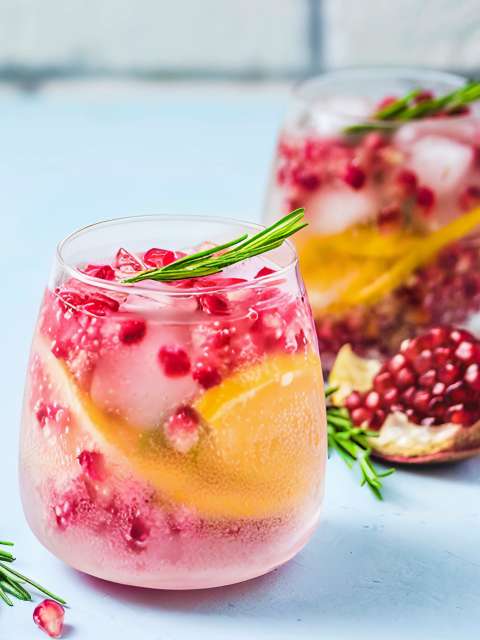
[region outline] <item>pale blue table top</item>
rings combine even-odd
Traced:
[[[328,463],[324,517],[312,540],[294,560],[271,574],[240,585],[205,591],[181,592],[152,591],[115,585],[77,573],[49,554],[30,533],[21,508],[17,483],[17,439],[24,379],[32,331],[56,243],[76,228],[105,218],[162,212],[222,215],[259,220],[273,148],[285,105],[284,94],[247,92],[228,95],[205,92],[198,96],[144,94],[103,98],[94,96],[5,96],[0,98],[0,267],[3,277],[0,325],[2,363],[0,370],[2,429],[0,456],[1,503],[0,538],[15,541],[19,569],[68,599],[66,639],[216,640],[305,638],[309,640],[446,639],[468,640],[480,637],[480,459],[427,470],[401,470],[386,480],[385,501],[379,503],[335,456]],[[34,605],[16,601],[13,610],[0,603],[0,640],[20,640],[44,637],[31,620]]]

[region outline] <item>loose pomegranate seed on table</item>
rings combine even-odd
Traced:
[[[60,638],[63,627],[65,612],[64,608],[60,604],[53,600],[49,599],[44,599],[35,609],[33,615],[33,619],[37,626],[44,631],[48,635],[53,638]]]

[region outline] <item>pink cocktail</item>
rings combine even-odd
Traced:
[[[305,207],[309,227],[295,238],[303,274],[314,313],[324,367],[330,371],[340,347],[348,343],[359,356],[383,360],[396,354],[404,340],[414,338],[434,327],[464,327],[479,336],[480,286],[480,242],[478,234],[479,214],[471,214],[480,204],[480,108],[478,102],[434,112],[431,117],[376,119],[375,114],[411,92],[410,109],[420,109],[431,100],[458,90],[466,84],[464,78],[433,72],[376,71],[360,70],[313,78],[300,85],[293,96],[279,142],[267,203],[267,222],[277,219],[293,208]]]
[[[52,553],[78,569],[106,579],[139,586],[177,589],[211,587],[242,581],[264,573],[290,559],[308,541],[320,517],[326,448],[325,415],[321,368],[312,318],[292,245],[288,241],[272,251],[231,266],[219,274],[168,283],[145,280],[130,285],[122,282],[143,270],[162,267],[187,254],[260,230],[257,226],[219,219],[157,216],[100,223],[71,235],[58,249],[53,272],[43,300],[33,342],[23,410],[20,458],[21,492],[26,517],[36,536]]]

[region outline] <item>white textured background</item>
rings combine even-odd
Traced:
[[[55,69],[65,72],[156,73],[160,75],[217,74],[224,76],[298,76],[314,70],[365,65],[406,65],[467,71],[480,69],[480,0],[174,0],[0,0],[0,69]]]

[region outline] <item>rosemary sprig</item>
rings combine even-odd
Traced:
[[[372,120],[388,121],[390,125],[386,125],[370,123],[350,126],[344,129],[344,133],[367,133],[374,130],[390,129],[393,122],[397,121],[396,125],[400,126],[400,121],[421,119],[434,116],[442,113],[453,114],[459,109],[474,101],[480,99],[480,82],[470,81],[463,87],[443,96],[414,101],[423,92],[419,88],[412,91],[402,98],[397,99],[381,109],[372,116]]]
[[[276,223],[248,239],[248,234],[222,245],[211,248],[201,252],[189,255],[161,268],[138,272],[134,277],[122,281],[126,283],[132,283],[147,279],[168,282],[205,276],[219,273],[228,266],[279,247],[285,239],[305,227],[308,223],[301,223],[305,210],[301,208],[292,212]],[[224,252],[220,256],[218,252]]]
[[[380,479],[391,475],[396,470],[392,468],[384,473],[378,474],[372,464],[370,458],[371,449],[368,444],[367,437],[378,437],[378,432],[355,427],[351,421],[348,409],[328,405],[327,410],[327,427],[329,454],[334,449],[351,469],[355,460],[359,463],[363,477],[361,485],[367,484],[378,499],[382,500]],[[327,399],[339,388],[335,387],[326,391],[325,395]]]
[[[62,604],[66,604],[66,602],[53,594],[35,582],[27,578],[21,574],[15,571],[10,567],[6,567],[4,563],[13,563],[16,559],[8,552],[0,550],[0,597],[10,606],[14,606],[7,594],[8,593],[21,600],[30,601],[31,597],[26,589],[21,585],[28,583],[46,595]],[[11,542],[0,541],[0,545],[13,546]]]

